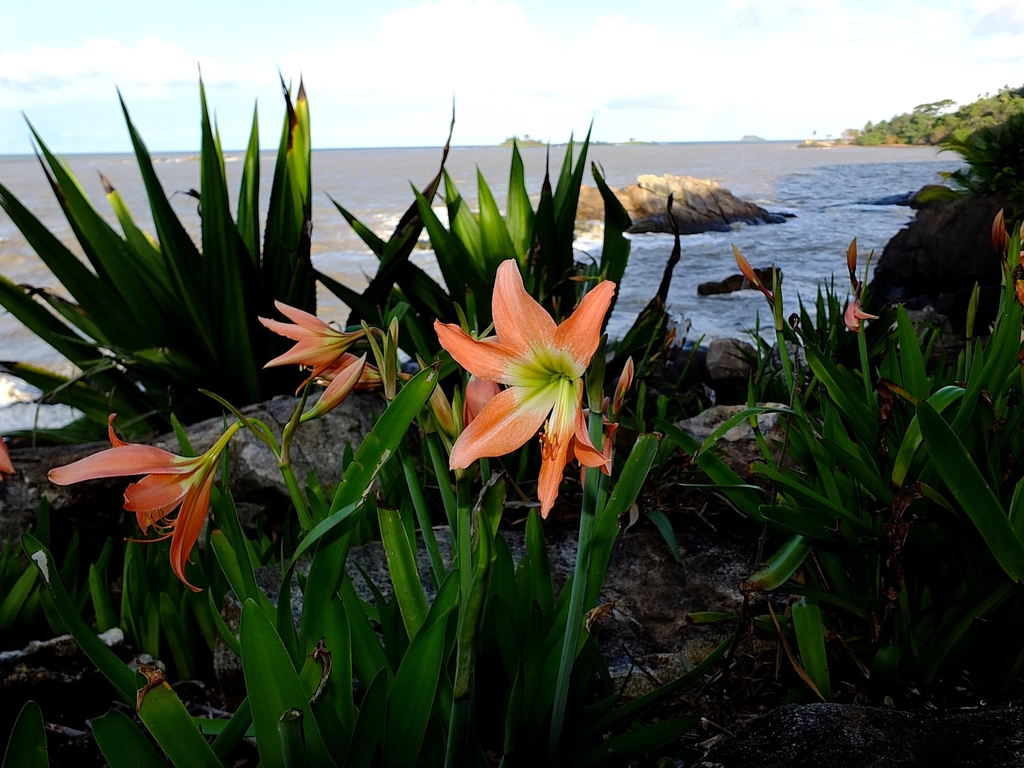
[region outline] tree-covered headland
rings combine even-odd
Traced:
[[[938,145],[958,131],[971,133],[1000,125],[1014,115],[1024,114],[1024,87],[1016,88],[1005,86],[993,95],[987,94],[972,103],[958,107],[954,101],[948,99],[918,105],[911,111],[876,123],[868,122],[862,130],[849,129],[843,133],[844,138],[858,145]]]

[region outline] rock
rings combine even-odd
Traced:
[[[745,421],[726,432],[718,441],[715,452],[721,460],[742,477],[750,476],[749,464],[754,461],[764,461],[752,427]],[[691,418],[677,422],[676,426],[688,433],[697,441],[702,442],[731,417],[745,409],[746,405],[716,405]],[[769,412],[757,416],[759,428],[768,445],[776,449],[785,437],[785,424],[779,413]],[[758,405],[784,408],[780,403],[762,403]]]
[[[756,360],[756,350],[749,342],[728,338],[713,339],[708,346],[706,361],[706,366],[709,378],[713,381],[724,379],[747,379],[754,368]]]
[[[858,203],[868,205],[887,206],[891,205],[900,206],[911,206],[915,198],[915,192],[906,192],[904,193],[891,195],[871,200],[863,200]]]
[[[713,181],[687,176],[662,175],[639,175],[636,184],[614,191],[632,220],[631,232],[672,232],[666,210],[668,194],[673,193],[673,216],[681,234],[692,234],[708,231],[729,231],[733,223],[763,224],[784,222],[786,217],[741,200]],[[582,186],[577,211],[577,221],[604,220],[603,200],[597,188]]]
[[[107,443],[39,448],[12,448],[11,455],[17,474],[0,483],[0,543],[17,538],[34,521],[41,496],[50,500],[52,533],[59,552],[74,529],[83,540],[101,545],[107,536],[120,537],[124,488],[130,480],[115,478],[59,487],[48,482],[47,471],[107,448]],[[293,442],[291,457],[296,476],[302,484],[308,470],[313,469],[322,482],[336,484],[341,476],[342,456],[347,442],[356,447],[372,426],[372,414],[385,408],[383,402],[373,394],[356,393],[324,417],[302,425]],[[290,506],[287,490],[270,450],[246,430],[240,431],[230,444],[231,488],[245,524],[259,510],[281,512]],[[294,398],[282,397],[241,409],[244,414],[266,423],[279,438],[298,401]],[[185,428],[195,450],[204,452],[217,440],[223,428],[223,418],[213,418]],[[178,453],[178,441],[172,433],[151,441],[157,446]]]
[[[634,668],[634,659],[653,678],[667,683],[704,659],[733,629],[727,625],[690,626],[686,620],[689,613],[700,611],[740,612],[743,600],[737,585],[749,575],[757,546],[757,532],[753,526],[740,525],[737,533],[713,533],[706,525],[684,533],[676,522],[677,539],[682,555],[682,563],[675,562],[663,538],[652,527],[639,526],[618,536],[599,603],[610,607],[595,623],[593,630],[605,655],[612,677],[624,685],[627,697],[641,696],[653,688],[648,676]],[[383,546],[377,542],[350,549],[346,568],[360,597],[372,603],[374,598],[358,570],[363,569],[386,596],[392,595]],[[578,531],[548,526],[545,533],[556,595],[574,570]],[[241,682],[238,662],[230,652],[215,656],[215,668],[221,684],[232,690]],[[258,570],[256,579],[276,604],[280,574],[277,566]],[[517,564],[527,549],[522,528],[501,530]],[[419,570],[429,598],[433,598],[425,548],[418,546]],[[447,526],[434,529],[443,556],[447,561],[451,542]],[[302,598],[295,581],[292,587],[293,614],[297,622],[301,615]],[[237,621],[237,602],[227,612],[228,621]],[[297,566],[298,571],[308,572],[308,559]]]
[[[887,243],[876,267],[868,292],[870,306],[901,303],[909,309],[920,309],[929,305],[942,314],[951,318],[956,327],[963,328],[968,303],[975,281],[982,287],[976,328],[986,328],[994,317],[999,298],[1001,271],[1001,259],[992,246],[991,237],[992,222],[998,210],[1007,204],[1006,198],[999,195],[967,195],[951,201],[935,201],[919,209],[914,220]]]
[[[725,294],[741,290],[753,290],[757,287],[741,274],[733,274],[721,281],[715,281],[699,284],[697,288],[697,294],[701,296]],[[774,280],[772,267],[766,267],[753,270],[762,284],[770,288]]]
[[[697,768],[914,768],[933,768],[937,766],[957,766],[961,768],[1018,768],[1024,765],[1024,712],[1014,708],[955,710],[944,712],[906,712],[883,708],[821,703],[780,707],[763,716],[738,735],[713,747]]]

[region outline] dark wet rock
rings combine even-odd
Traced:
[[[81,650],[71,635],[63,635],[43,641],[31,641],[20,649],[0,651],[0,744],[6,744],[17,715],[26,701],[33,700],[40,704],[45,722],[49,724],[47,739],[50,765],[55,767],[73,765],[79,768],[104,765],[88,728],[87,721],[106,712],[119,698],[112,686]],[[131,655],[123,644],[124,636],[120,629],[115,628],[99,635],[102,641],[123,659]]]
[[[61,487],[48,482],[47,471],[110,447],[106,444],[95,444],[38,448],[12,448],[11,455],[17,474],[0,482],[0,544],[9,539],[15,539],[34,522],[40,498],[45,495],[51,506],[51,529],[57,551],[76,529],[84,543],[102,545],[107,536],[122,537],[123,493],[128,481],[122,478],[94,481]],[[322,482],[336,484],[340,478],[342,457],[347,442],[356,447],[372,426],[374,413],[384,410],[384,402],[372,394],[356,393],[326,416],[303,425],[297,433],[291,452],[294,471],[302,484],[308,470],[313,469]],[[271,451],[245,429],[237,434],[230,444],[231,488],[244,524],[254,521],[257,514],[281,515],[291,506],[287,490]],[[278,438],[297,404],[296,398],[282,397],[244,408],[242,413],[266,423]],[[217,440],[223,429],[224,419],[213,418],[185,428],[195,450],[203,452]],[[151,441],[154,445],[178,453],[178,440],[171,433]]]
[[[636,183],[614,191],[632,221],[630,232],[673,232],[666,212],[669,193],[674,195],[673,215],[680,234],[693,234],[708,231],[729,231],[734,223],[773,224],[784,222],[788,216],[771,212],[738,198],[714,181],[687,176],[664,175],[658,176],[648,174],[639,176]],[[584,185],[581,190],[577,212],[577,221],[603,221],[604,214],[603,200],[598,190]]]
[[[712,748],[697,768],[888,768],[936,768],[941,765],[961,768],[1017,768],[1024,765],[1024,712],[1014,708],[956,710],[943,712],[906,712],[883,708],[833,704],[786,705],[761,717],[744,731]]]
[[[890,195],[872,200],[867,200],[859,201],[860,204],[867,205],[888,206],[886,205],[906,206],[910,206],[915,196],[915,192],[906,192],[906,193]]]
[[[713,281],[699,284],[697,288],[697,294],[701,296],[717,295],[735,292],[741,290],[747,290],[756,289],[756,286],[741,274],[733,274],[721,281]],[[770,287],[773,283],[773,267],[765,267],[753,270],[763,285]]]
[[[868,290],[869,304],[873,306],[901,303],[909,309],[922,309],[927,306],[952,319],[955,328],[963,328],[968,303],[975,281],[981,286],[977,327],[985,329],[994,317],[1000,295],[1001,261],[991,242],[992,222],[998,210],[1006,205],[1006,198],[999,195],[968,195],[949,201],[935,201],[921,208],[912,222],[893,237],[884,248]]]

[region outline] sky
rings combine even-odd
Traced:
[[[200,70],[226,149],[244,148],[257,104],[262,146],[275,147],[284,117],[279,74],[295,86],[302,77],[309,97],[314,148],[438,146],[445,140],[454,97],[456,106],[455,145],[488,145],[518,134],[558,143],[593,124],[593,138],[605,141],[731,141],[750,134],[773,140],[826,137],[944,98],[965,104],[1004,85],[1024,85],[1024,3],[1019,0],[953,0],[928,2],[816,0],[650,0],[638,4],[600,0],[307,0],[289,11],[282,2],[194,0],[149,4],[131,0],[42,0],[36,3],[8,3],[0,17],[0,155],[32,152],[26,116],[52,149],[65,153],[129,151],[130,145],[118,99],[119,89],[135,123],[152,151],[198,151]]]

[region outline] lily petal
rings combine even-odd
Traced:
[[[187,580],[184,573],[186,564],[205,522],[210,500],[216,467],[207,467],[201,480],[190,487],[182,504],[176,520],[170,546],[169,559],[173,572],[185,585],[195,592],[202,591]]]
[[[501,344],[519,356],[528,355],[533,348],[550,345],[556,331],[555,322],[539,303],[527,293],[516,261],[510,259],[501,263],[497,270],[492,301],[492,315],[496,334]]]
[[[286,304],[278,300],[275,300],[275,307],[284,315],[297,325],[312,331],[320,333],[326,332],[333,333],[333,329],[327,324],[314,315],[292,306]]]
[[[129,444],[118,437],[114,431],[113,424],[117,414],[111,413],[108,418],[108,437],[112,447],[123,447],[129,445]]]
[[[52,469],[48,474],[49,480],[58,485],[66,485],[86,480],[144,474],[183,474],[194,470],[196,459],[184,458],[152,446],[130,444],[115,447],[84,458],[69,465]]]
[[[574,450],[575,456],[584,466],[593,467],[600,467],[610,463],[610,456],[606,456],[603,452],[596,449],[589,436],[588,425],[581,408],[577,416],[574,431]]]
[[[598,346],[603,322],[615,293],[616,283],[607,280],[600,283],[588,292],[571,316],[559,325],[554,334],[554,346],[568,351],[577,365],[585,369]]]
[[[563,476],[569,447],[569,440],[565,440],[559,444],[545,445],[538,481],[538,498],[541,503],[541,515],[543,519],[547,517],[556,499]]]
[[[13,466],[7,446],[2,437],[0,437],[0,480],[4,474],[15,474],[15,470]]]
[[[518,448],[537,433],[554,404],[556,394],[553,386],[539,390],[514,387],[501,392],[492,398],[476,418],[463,432],[453,447],[450,458],[450,468],[455,469],[465,468],[478,458],[500,456]]]
[[[190,484],[190,478],[173,475],[148,475],[138,482],[130,484],[124,493],[125,509],[136,514],[140,528],[145,533],[149,526],[159,522],[179,504],[185,496]]]
[[[509,371],[511,365],[519,359],[512,351],[492,337],[484,340],[473,339],[458,326],[453,324],[445,324],[435,320],[434,327],[441,344],[460,365],[476,377],[503,383],[512,383]]]
[[[501,392],[498,384],[488,380],[471,377],[466,386],[463,409],[463,425],[468,425],[473,422],[490,400]]]

